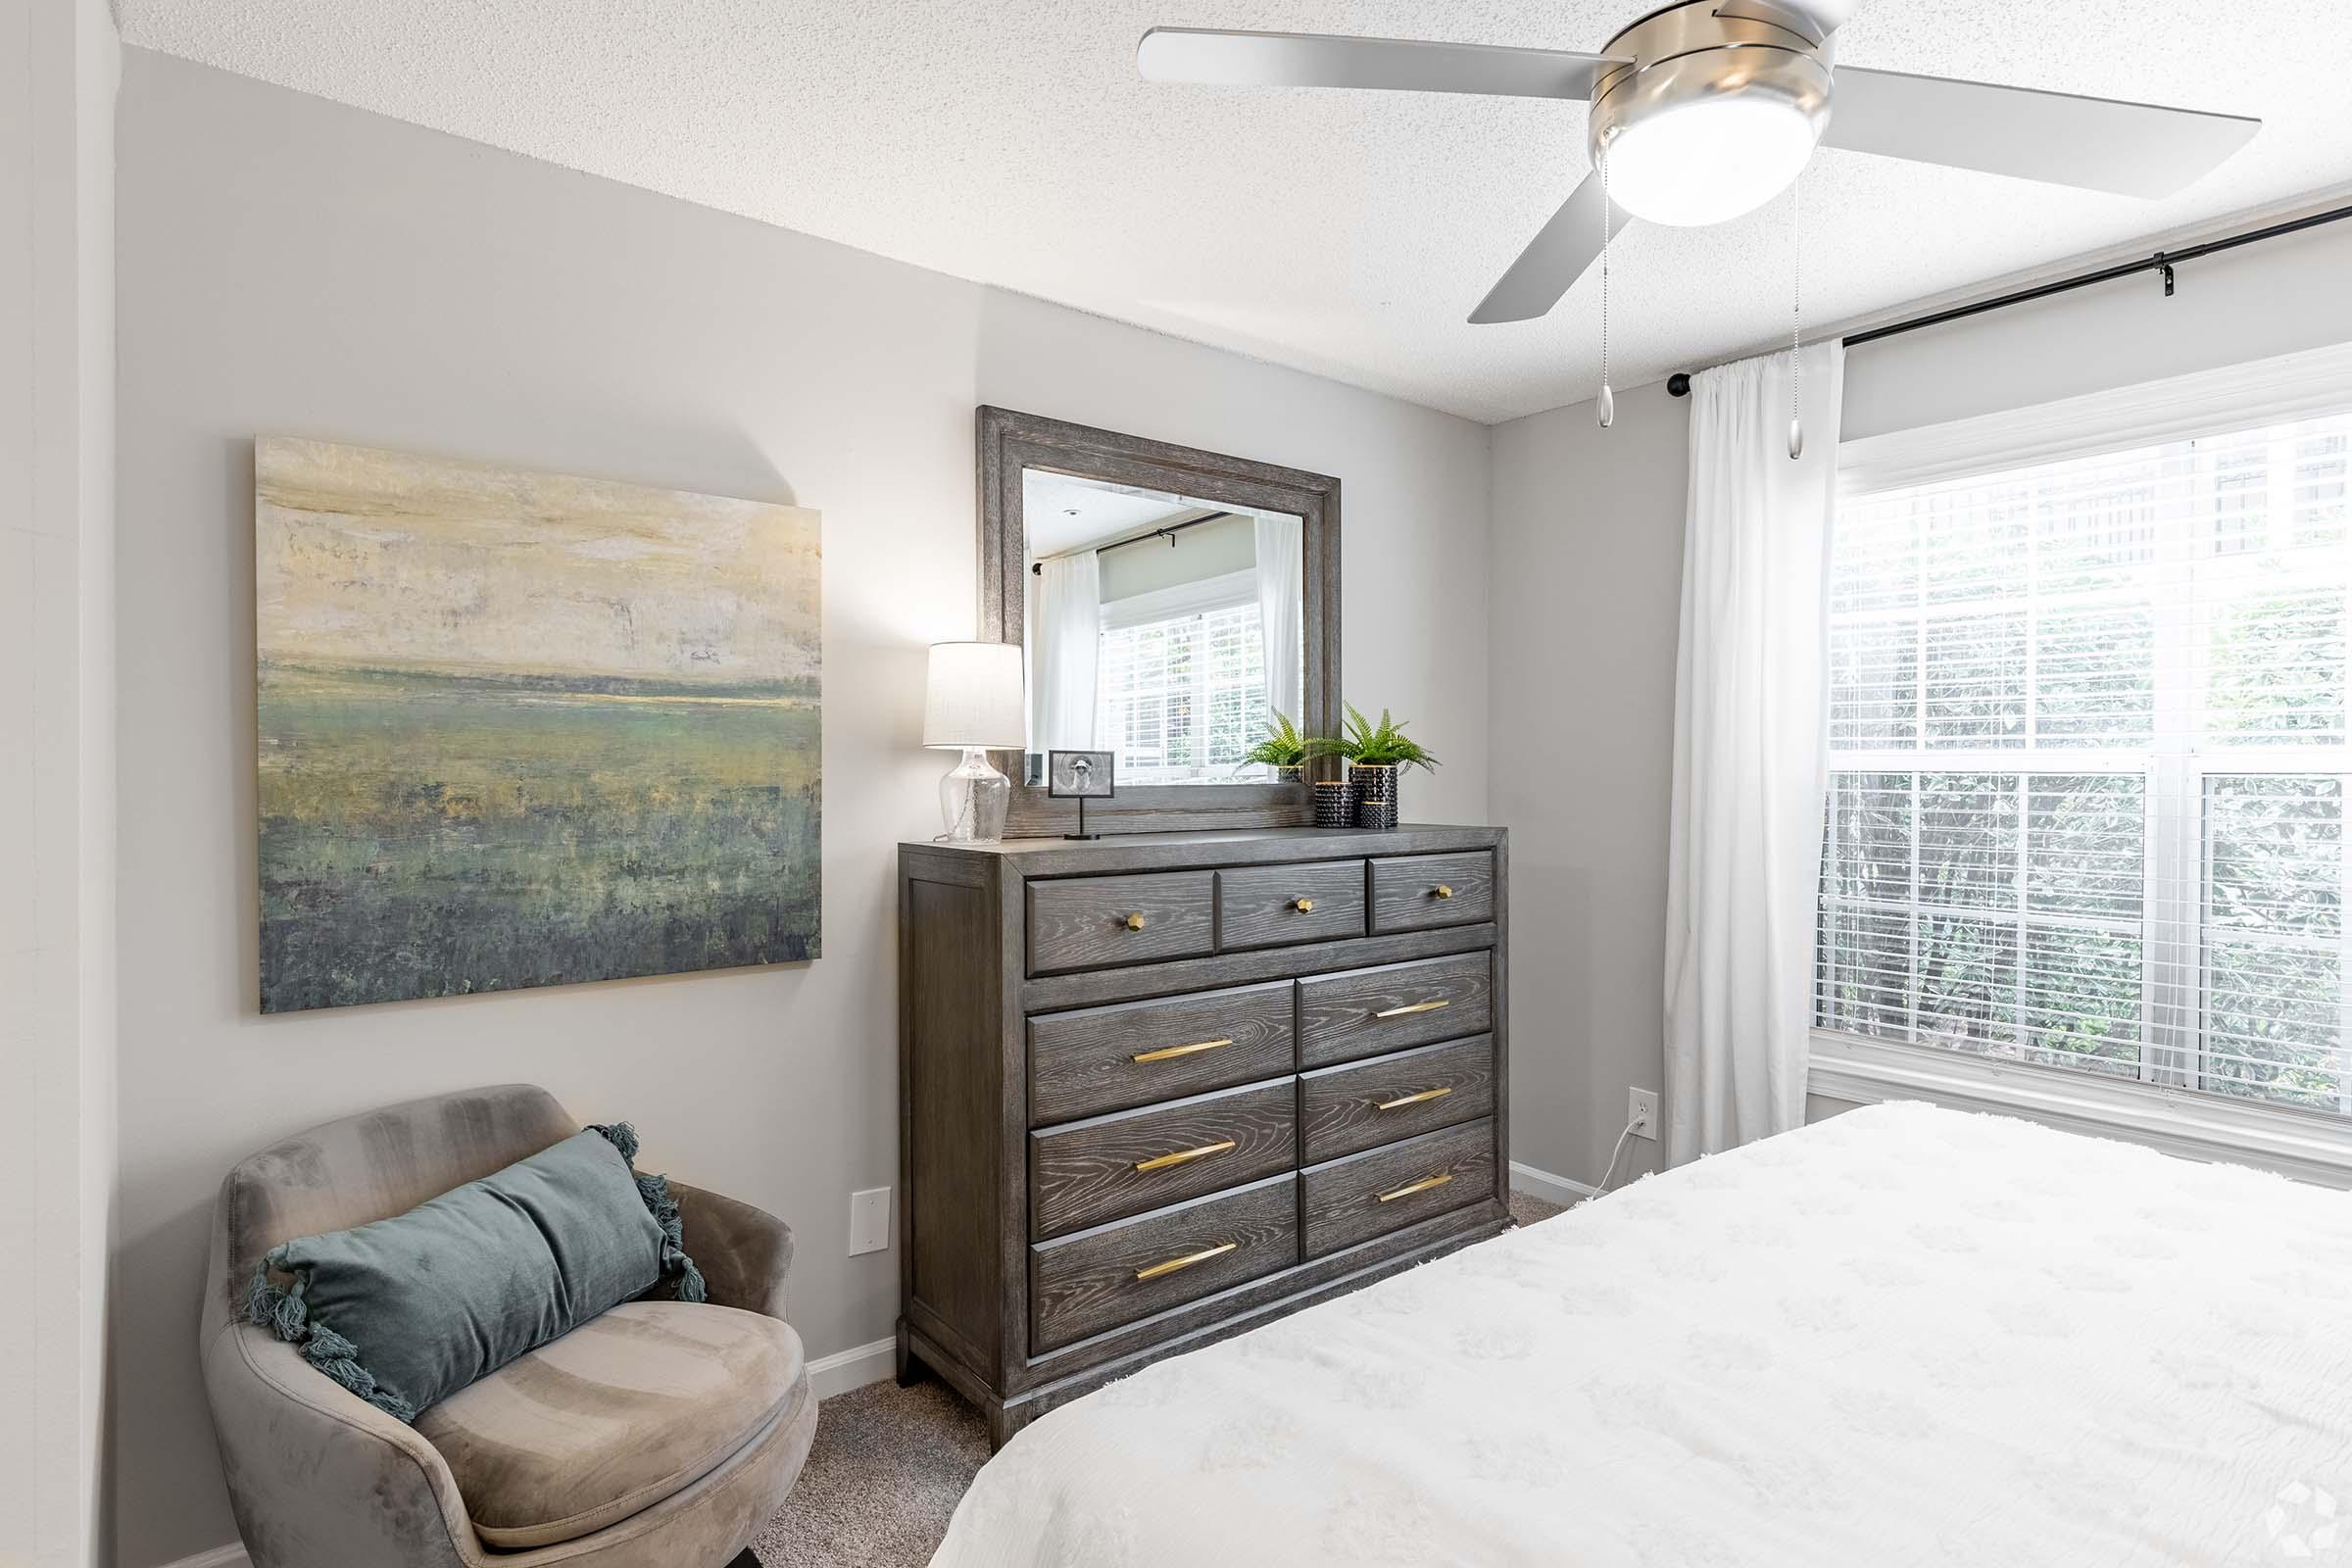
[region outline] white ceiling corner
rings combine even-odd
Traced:
[[[1414,94],[1221,89],[1143,83],[1132,69],[1135,41],[1152,24],[1359,33],[1592,49],[1644,8],[1644,0],[944,0],[841,5],[815,0],[117,0],[126,41],[897,258],[1491,421],[1585,399],[1597,372],[1597,286],[1590,275],[1542,322],[1473,328],[1466,314],[1584,172],[1583,109],[1557,103]],[[2238,157],[2174,199],[2146,202],[1824,151],[1804,179],[1805,295],[1811,319],[1837,321],[2352,181],[2352,98],[2341,77],[2352,49],[2352,7],[2335,0],[1872,0],[1838,41],[1844,62],[2259,116],[2265,129]],[[1711,230],[1635,229],[1615,254],[1611,354],[1615,379],[1633,385],[1767,339],[1789,315],[1790,208],[1788,199]]]

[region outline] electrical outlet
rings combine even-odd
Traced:
[[[852,1193],[850,1200],[849,1254],[853,1256],[886,1250],[889,1246],[890,1212],[890,1189],[886,1187]]]
[[[1635,1136],[1654,1141],[1658,1138],[1659,1102],[1657,1091],[1639,1088],[1629,1088],[1629,1123]]]

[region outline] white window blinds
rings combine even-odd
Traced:
[[[1840,505],[1832,561],[1828,742],[1831,785],[1820,894],[1816,1018],[1819,1026],[2333,1111],[2352,1111],[2352,965],[2347,925],[2347,595],[2352,592],[2352,394],[2341,411],[1947,479],[1849,491]]]
[[[1245,573],[1200,585],[1169,604],[1130,601],[1105,606],[1099,676],[1098,744],[1116,750],[1118,782],[1152,785],[1205,778],[1236,781],[1268,776],[1265,769],[1244,764],[1243,756],[1259,739],[1268,710],[1259,613],[1253,578]]]

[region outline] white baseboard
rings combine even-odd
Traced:
[[[1513,1160],[1510,1164],[1511,1186],[1514,1190],[1561,1206],[1570,1206],[1593,1195],[1594,1189],[1585,1184]]]
[[[167,1564],[164,1568],[250,1568],[250,1560],[242,1545],[234,1543]]]
[[[895,1376],[896,1339],[884,1339],[810,1361],[808,1366],[812,1390],[820,1400]]]

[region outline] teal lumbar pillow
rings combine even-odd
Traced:
[[[540,1152],[389,1219],[283,1243],[266,1255],[251,1284],[247,1316],[297,1347],[313,1367],[404,1423],[438,1400],[624,1301],[647,1294],[665,1281],[676,1300],[704,1301],[704,1279],[682,1248],[681,1216],[663,1176],[636,1173],[637,1137],[627,1123],[590,1128]]]

